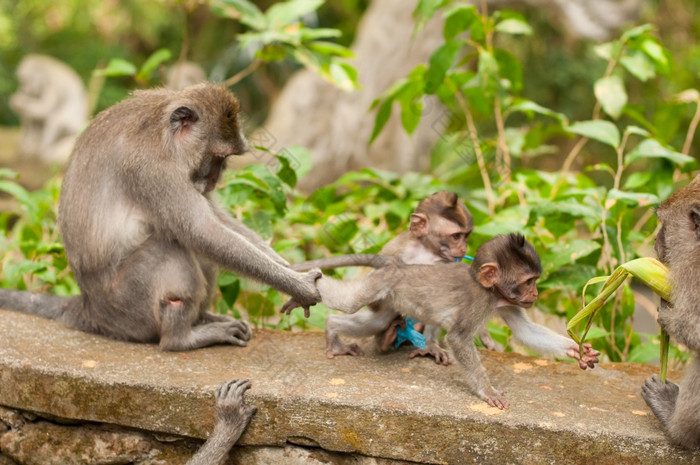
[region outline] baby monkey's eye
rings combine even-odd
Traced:
[[[464,234],[462,233],[455,233],[451,235],[451,238],[455,240],[459,240],[463,238],[464,236]]]

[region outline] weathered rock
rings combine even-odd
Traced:
[[[144,434],[134,432],[114,431],[98,426],[90,427],[62,426],[43,421],[27,424],[20,429],[6,433],[0,439],[0,449],[4,454],[25,465],[79,465],[83,464],[106,465],[132,463],[149,455],[154,448],[153,441],[149,441]]]
[[[0,453],[0,465],[17,465],[17,463],[12,460],[8,457],[7,457]]]
[[[544,463],[679,464],[700,463],[700,454],[670,447],[639,393],[643,380],[657,368],[631,364],[608,364],[585,373],[572,363],[555,362],[511,354],[481,352],[484,365],[494,385],[504,390],[512,404],[508,411],[494,410],[468,392],[458,366],[440,367],[429,359],[409,360],[405,349],[383,356],[365,346],[368,356],[325,358],[323,334],[257,331],[247,348],[220,346],[184,353],[164,353],[155,346],[124,343],[70,330],[57,323],[12,312],[0,312],[0,405],[86,421],[101,422],[167,434],[206,438],[214,425],[214,392],[219,383],[230,378],[250,378],[253,384],[245,399],[259,409],[239,444],[276,449],[265,453],[281,454],[288,445],[323,448],[332,457],[339,453],[376,458],[429,463],[539,464]]]
[[[0,405],[0,424],[4,424],[9,428],[17,428],[24,424],[24,420],[21,415],[17,411],[5,408]]]

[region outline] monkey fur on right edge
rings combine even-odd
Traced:
[[[67,258],[81,290],[81,296],[67,297],[2,289],[0,293],[0,308],[21,311],[57,320],[73,328],[122,340],[138,342],[158,342],[163,350],[184,351],[215,344],[246,345],[252,334],[247,324],[232,317],[209,312],[219,266],[266,283],[298,300],[307,309],[321,299],[314,283],[322,275],[317,269],[303,275],[296,272],[251,230],[218,207],[210,198],[229,156],[244,153],[248,148],[238,120],[239,104],[234,95],[223,86],[204,82],[177,92],[163,89],[137,91],[129,98],[100,113],[79,137],[65,174],[59,204],[59,223]]]
[[[659,306],[658,323],[670,336],[693,352],[695,356],[686,369],[686,373],[679,386],[669,381],[662,383],[658,375],[646,380],[642,388],[642,396],[661,424],[664,431],[672,443],[689,448],[700,448],[700,350],[700,312],[698,306],[700,299],[700,174],[690,184],[674,193],[660,205],[656,213],[662,225],[655,242],[655,247],[659,260],[669,267],[672,305],[663,300]]]
[[[471,391],[492,406],[502,409],[508,408],[509,402],[490,383],[473,342],[476,332],[499,307],[514,306],[527,308],[533,305],[537,298],[536,282],[541,273],[540,259],[532,245],[519,233],[494,237],[480,247],[471,266],[461,263],[426,265],[407,265],[396,258],[381,256],[364,256],[362,265],[378,267],[365,278],[352,281],[339,281],[324,276],[316,282],[324,304],[329,307],[347,313],[354,313],[366,305],[381,299],[389,302],[398,313],[447,330],[446,340],[456,359],[463,368]],[[599,353],[588,345],[580,361],[581,368],[593,367],[598,360]],[[539,338],[546,341],[550,334],[556,334],[546,328],[533,324],[533,331],[539,332]],[[298,305],[292,299],[284,305],[282,311],[288,313]]]

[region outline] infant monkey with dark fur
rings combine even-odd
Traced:
[[[456,359],[463,369],[472,392],[492,406],[501,409],[509,408],[509,403],[500,391],[491,385],[473,341],[475,334],[495,312],[497,308],[513,306],[528,308],[533,305],[538,296],[536,283],[541,274],[540,259],[532,245],[520,234],[509,234],[495,237],[482,245],[477,252],[471,266],[461,263],[426,265],[407,265],[396,258],[381,256],[368,256],[364,265],[377,268],[365,278],[352,281],[339,281],[324,276],[316,282],[323,302],[328,307],[347,313],[354,313],[364,306],[381,299],[391,304],[398,313],[447,330],[446,340]],[[600,354],[588,345],[578,361],[581,368],[594,367]],[[287,314],[298,305],[292,298],[283,308]]]

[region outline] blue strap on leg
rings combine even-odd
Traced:
[[[398,328],[397,339],[394,347],[399,347],[403,342],[408,341],[416,347],[420,349],[427,349],[426,339],[424,335],[418,331],[414,329],[414,325],[418,322],[411,318],[406,318],[406,329]]]
[[[424,335],[413,328],[417,321],[411,318],[406,318],[406,329],[398,328],[396,344],[394,346],[398,348],[403,342],[408,341],[412,343],[416,347],[420,349],[427,349],[426,339]],[[466,255],[464,257],[456,258],[456,262],[459,262],[463,259],[474,261],[473,257]]]

